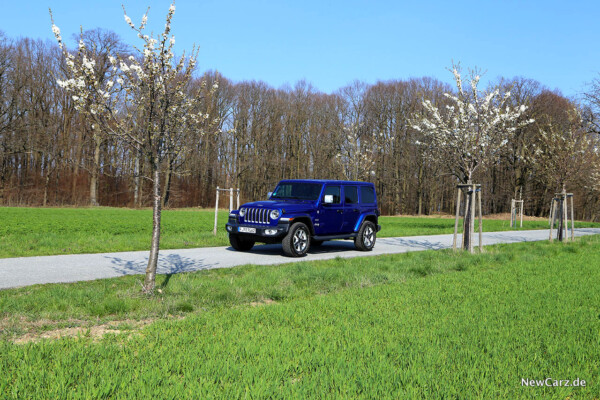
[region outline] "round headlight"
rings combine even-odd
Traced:
[[[246,212],[246,208],[242,208],[244,207],[240,208],[239,212],[239,216],[244,217],[244,216]]]
[[[279,218],[280,214],[279,210],[272,210],[269,215],[272,220]]]

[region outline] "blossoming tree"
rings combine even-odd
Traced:
[[[444,93],[448,103],[442,108],[427,100],[423,101],[424,112],[413,123],[413,128],[421,134],[422,139],[416,143],[423,147],[424,154],[432,161],[443,160],[450,173],[454,175],[462,184],[473,184],[473,176],[478,168],[496,159],[513,134],[519,127],[532,122],[521,118],[527,108],[524,104],[516,107],[510,105],[510,92],[503,93],[497,88],[484,92],[479,91],[480,75],[477,70],[470,71],[470,78],[464,84],[460,66],[454,63],[450,69],[453,75],[456,86],[456,93]],[[467,203],[467,209],[465,210],[463,248],[468,249],[472,235],[473,226],[470,208],[474,206],[472,201]]]
[[[154,292],[160,240],[162,190],[160,186],[164,160],[169,157],[184,157],[186,150],[183,139],[185,131],[193,129],[200,132],[215,121],[209,121],[209,115],[201,113],[205,90],[199,90],[195,93],[190,93],[197,57],[197,49],[193,49],[189,58],[184,54],[176,59],[173,50],[175,39],[171,32],[171,23],[176,7],[172,3],[167,14],[164,31],[155,38],[144,33],[147,21],[148,11],[143,17],[139,26],[135,25],[124,10],[125,21],[137,35],[143,44],[137,57],[132,55],[126,58],[116,55],[109,55],[111,67],[107,79],[99,80],[94,72],[95,61],[91,56],[83,40],[79,41],[78,49],[73,55],[65,46],[59,29],[52,18],[52,30],[65,58],[69,77],[57,83],[70,92],[78,110],[95,126],[129,145],[130,150],[142,153],[150,167],[153,187],[153,229],[150,252],[143,289],[147,293]],[[216,82],[209,92],[217,89]]]

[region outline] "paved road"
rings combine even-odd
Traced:
[[[374,251],[368,253],[356,251],[352,241],[337,241],[324,243],[320,248],[310,251],[306,257],[298,259],[283,257],[280,245],[257,245],[248,253],[237,252],[230,247],[219,247],[171,250],[160,250],[158,273],[163,274],[185,272],[216,268],[227,268],[251,263],[263,265],[335,258],[339,256],[345,258],[449,248],[452,244],[452,234],[442,235],[378,238]],[[0,289],[46,283],[69,282],[97,279],[144,273],[148,257],[148,251],[31,257],[0,259]],[[483,233],[483,245],[548,240],[549,230],[532,230],[530,231],[516,231]],[[576,236],[600,234],[600,228],[575,229]]]

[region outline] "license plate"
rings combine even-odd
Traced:
[[[243,227],[239,227],[238,230],[239,232],[246,233],[250,233],[255,234],[256,232],[256,228]]]

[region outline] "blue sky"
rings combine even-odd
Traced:
[[[249,1],[177,0],[173,26],[177,52],[190,49],[194,43],[200,46],[199,65],[200,70],[216,69],[234,81],[262,80],[277,88],[304,79],[328,94],[358,79],[370,83],[382,80],[432,76],[451,83],[451,74],[445,70],[454,59],[466,67],[478,66],[487,72],[483,79],[519,76],[536,79],[552,89],[559,89],[567,96],[574,96],[586,89],[586,85],[600,73],[600,31],[596,27],[600,9],[599,1],[529,1],[525,0],[431,1],[314,1]],[[142,0],[105,1],[87,0],[23,0],[3,2],[0,17],[0,29],[10,37],[23,36],[53,40],[48,13],[49,5],[53,10],[55,21],[66,39],[78,31],[81,24],[85,30],[99,27],[117,32],[126,43],[135,44],[139,40],[123,20],[122,2],[135,23],[139,23],[146,8],[150,5],[149,28],[161,32],[170,1]]]

